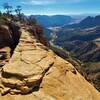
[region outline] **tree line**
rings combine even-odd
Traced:
[[[14,7],[8,3],[4,3],[3,5],[2,3],[2,7],[3,7],[5,11],[4,12],[0,12],[0,17],[1,15],[0,20],[0,21],[5,18],[5,19],[8,18],[12,20],[10,21],[20,21],[22,23],[27,23],[31,25],[35,25],[37,23],[34,17],[33,19],[31,16],[25,16],[23,12],[22,11],[22,6],[18,5],[19,6]],[[15,14],[14,15],[14,13],[15,13]],[[3,21],[2,20],[2,22],[3,22]]]
[[[8,3],[5,3],[1,6],[3,6],[4,10],[6,10],[6,14],[9,15],[13,14],[11,13],[14,12],[20,17],[22,8],[21,7],[20,5],[16,6],[16,7],[13,11],[13,7]]]

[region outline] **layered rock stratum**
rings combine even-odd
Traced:
[[[66,61],[60,57],[58,56],[51,50],[47,47],[40,43],[38,39],[37,38],[27,31],[23,29],[21,29],[21,33],[22,32],[20,37],[19,42],[13,53],[13,54],[8,63],[5,64],[2,68],[0,72],[0,91],[1,97],[0,95],[0,100],[46,100],[100,100],[100,95],[98,91],[80,75],[76,70],[72,64]]]

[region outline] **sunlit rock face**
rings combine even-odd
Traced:
[[[16,47],[11,58],[10,59],[8,63],[3,66],[1,71],[0,74],[0,91],[1,97],[0,95],[0,100],[22,100],[20,99],[27,100],[100,100],[99,92],[82,77],[76,70],[72,64],[66,61],[54,54],[52,50],[40,43],[38,39],[30,33],[29,32],[24,30],[25,29],[21,29],[21,34],[18,45]]]

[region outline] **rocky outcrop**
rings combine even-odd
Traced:
[[[23,32],[21,36],[20,41],[16,49],[15,50],[13,55],[8,64],[6,64],[3,68],[1,81],[4,86],[12,90],[8,90],[11,92],[18,93],[29,93],[34,87],[39,86],[40,82],[42,79],[46,71],[47,70],[52,66],[54,62],[54,58],[53,55],[55,55],[51,52],[46,50],[48,49],[42,45],[43,44],[37,43],[35,42],[37,41],[30,36],[29,37],[29,33],[25,32]],[[41,49],[41,47],[45,49],[47,49],[45,50]],[[40,65],[42,64],[43,66]],[[40,49],[39,47],[40,45]]]
[[[0,78],[0,93],[5,96],[0,96],[0,100],[22,100],[20,99],[27,100],[100,100],[99,92],[82,77],[75,69],[72,65],[72,64],[64,60],[56,55],[48,48],[42,44],[30,33],[22,29],[22,33],[20,38],[19,43],[16,48],[9,62],[2,68]],[[26,95],[21,95],[23,94],[28,94]]]

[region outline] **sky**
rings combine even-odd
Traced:
[[[3,3],[7,3],[7,2],[15,8],[17,5],[21,5],[22,7],[22,12],[26,14],[27,15],[35,15],[33,14],[38,15],[59,15],[57,14],[62,15],[70,15],[85,14],[93,14],[91,13],[95,14],[98,13],[99,15],[100,11],[100,0],[0,0],[0,10],[3,11],[4,11],[3,6],[2,8]]]

